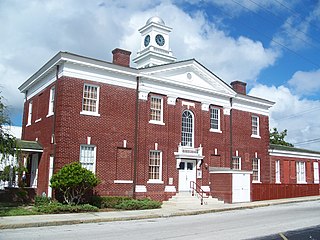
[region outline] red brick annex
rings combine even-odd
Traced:
[[[163,201],[182,191],[189,191],[191,186],[229,203],[311,195],[319,195],[319,168],[320,152],[280,146],[269,144],[269,110],[275,104],[267,100],[246,95],[246,83],[235,81],[229,85],[195,59],[177,61],[170,48],[170,29],[160,17],[151,17],[139,31],[141,35],[141,46],[133,61],[137,67],[130,67],[130,52],[122,49],[114,49],[112,63],[67,52],[58,53],[18,88],[25,95],[22,140],[35,141],[43,147],[41,151],[29,152],[27,183],[31,187],[35,188],[38,195],[45,194],[50,197],[54,195],[49,183],[51,176],[66,164],[77,161],[97,175],[101,182],[94,190],[96,194],[103,196],[110,195],[145,197]]]

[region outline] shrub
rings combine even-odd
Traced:
[[[46,204],[40,205],[37,206],[36,209],[38,212],[47,214],[60,213],[70,213],[89,212],[94,212],[98,211],[98,208],[94,206],[88,204],[78,205],[63,204],[56,201],[52,201],[52,202]]]
[[[137,200],[133,199],[129,199],[131,200],[127,200],[123,201],[115,206],[115,208],[119,209],[130,210],[136,210],[153,209],[160,208],[162,203],[153,200],[147,199],[139,199]]]
[[[123,202],[124,201],[132,199],[133,198],[122,196],[102,196],[104,197],[98,196],[93,196],[92,199],[92,205],[93,205],[99,208],[115,208],[115,206]]]
[[[97,177],[89,170],[83,168],[79,162],[73,162],[75,163],[68,164],[61,168],[57,173],[53,175],[50,181],[53,188],[57,189],[62,192],[65,202],[69,204],[79,204],[86,192],[94,187],[98,185],[99,181]]]
[[[34,202],[35,200],[34,204],[37,208],[37,206],[48,205],[50,202],[51,204],[51,198],[44,196],[35,196]]]

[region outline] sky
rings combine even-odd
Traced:
[[[140,46],[140,35],[138,31],[151,16],[160,16],[166,25],[173,28],[170,37],[170,46],[174,55],[178,61],[194,58],[226,82],[237,80],[246,82],[248,94],[273,101],[275,105],[270,109],[270,129],[276,127],[279,131],[288,130],[287,141],[298,147],[320,151],[320,0],[188,0],[61,0],[0,0],[0,94],[5,98],[4,103],[8,106],[12,125],[21,127],[24,97],[17,88],[58,52],[65,51],[111,62],[113,49],[118,47],[131,51],[133,60]]]

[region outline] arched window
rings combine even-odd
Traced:
[[[183,112],[182,117],[182,127],[181,140],[181,144],[182,146],[186,146],[193,147],[193,129],[194,125],[193,114],[191,111],[187,110]]]

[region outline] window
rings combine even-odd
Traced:
[[[95,173],[96,157],[96,147],[92,145],[81,145],[80,148],[80,163],[82,166],[83,167]]]
[[[281,183],[280,176],[280,160],[276,160],[275,163],[275,182],[277,183]]]
[[[48,111],[48,115],[46,116],[50,116],[54,114],[54,108],[55,92],[55,87],[52,87],[50,90],[49,105]]]
[[[161,182],[162,180],[162,155],[161,151],[157,151],[153,150],[149,152],[149,181],[147,181],[153,183],[157,182]]]
[[[252,163],[253,178],[253,182],[260,182],[260,159],[258,158],[253,158]]]
[[[33,102],[31,101],[29,102],[28,111],[27,126],[30,125],[31,125],[32,119],[32,108]]]
[[[314,183],[319,183],[319,163],[317,162],[313,162],[314,176]]]
[[[211,107],[210,110],[210,129],[211,131],[215,131],[219,132],[220,130],[220,109],[218,108]]]
[[[305,162],[296,162],[296,169],[297,179],[297,183],[306,183],[305,165]]]
[[[194,147],[193,146],[193,115],[191,111],[187,110],[183,112],[182,117],[182,133],[181,142],[182,146]]]
[[[82,110],[81,114],[95,115],[99,115],[98,111],[99,99],[99,88],[100,87],[96,86],[85,84],[84,87],[83,91]]]
[[[232,157],[232,159],[233,169],[237,170],[241,170],[241,157],[236,156]]]
[[[153,123],[162,123],[163,121],[163,97],[151,96],[150,101],[150,122]]]
[[[252,116],[252,135],[250,136],[255,137],[260,137],[259,128],[259,117],[255,116]]]

